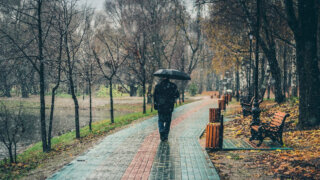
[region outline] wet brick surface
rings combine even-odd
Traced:
[[[172,123],[168,142],[160,142],[157,126],[157,117],[154,117],[137,124],[106,137],[102,142],[83,155],[78,157],[60,170],[48,179],[145,179],[198,179],[220,179],[206,153],[201,147],[198,140],[200,135],[207,124],[209,115],[208,108],[216,106],[216,101],[207,99],[201,101],[192,103],[178,108],[174,111]]]

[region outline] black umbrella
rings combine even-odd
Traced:
[[[191,80],[190,76],[187,74],[183,72],[173,69],[161,69],[157,71],[153,74],[155,76],[167,78],[181,80]]]

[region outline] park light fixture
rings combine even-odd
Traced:
[[[249,35],[249,39],[252,40],[253,39],[253,35],[250,31]]]

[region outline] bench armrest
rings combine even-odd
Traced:
[[[244,103],[239,104],[242,106],[252,106],[252,104]]]
[[[272,131],[276,132],[279,131],[279,127],[275,127],[267,126],[263,128],[264,130],[268,131]]]

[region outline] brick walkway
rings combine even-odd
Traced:
[[[53,175],[48,179],[158,179],[220,179],[206,153],[201,147],[198,139],[208,121],[208,108],[216,106],[217,102],[210,99],[204,99],[204,100],[192,103],[175,109],[168,142],[160,142],[157,124],[157,116],[108,136],[99,144],[84,154],[78,157]]]

